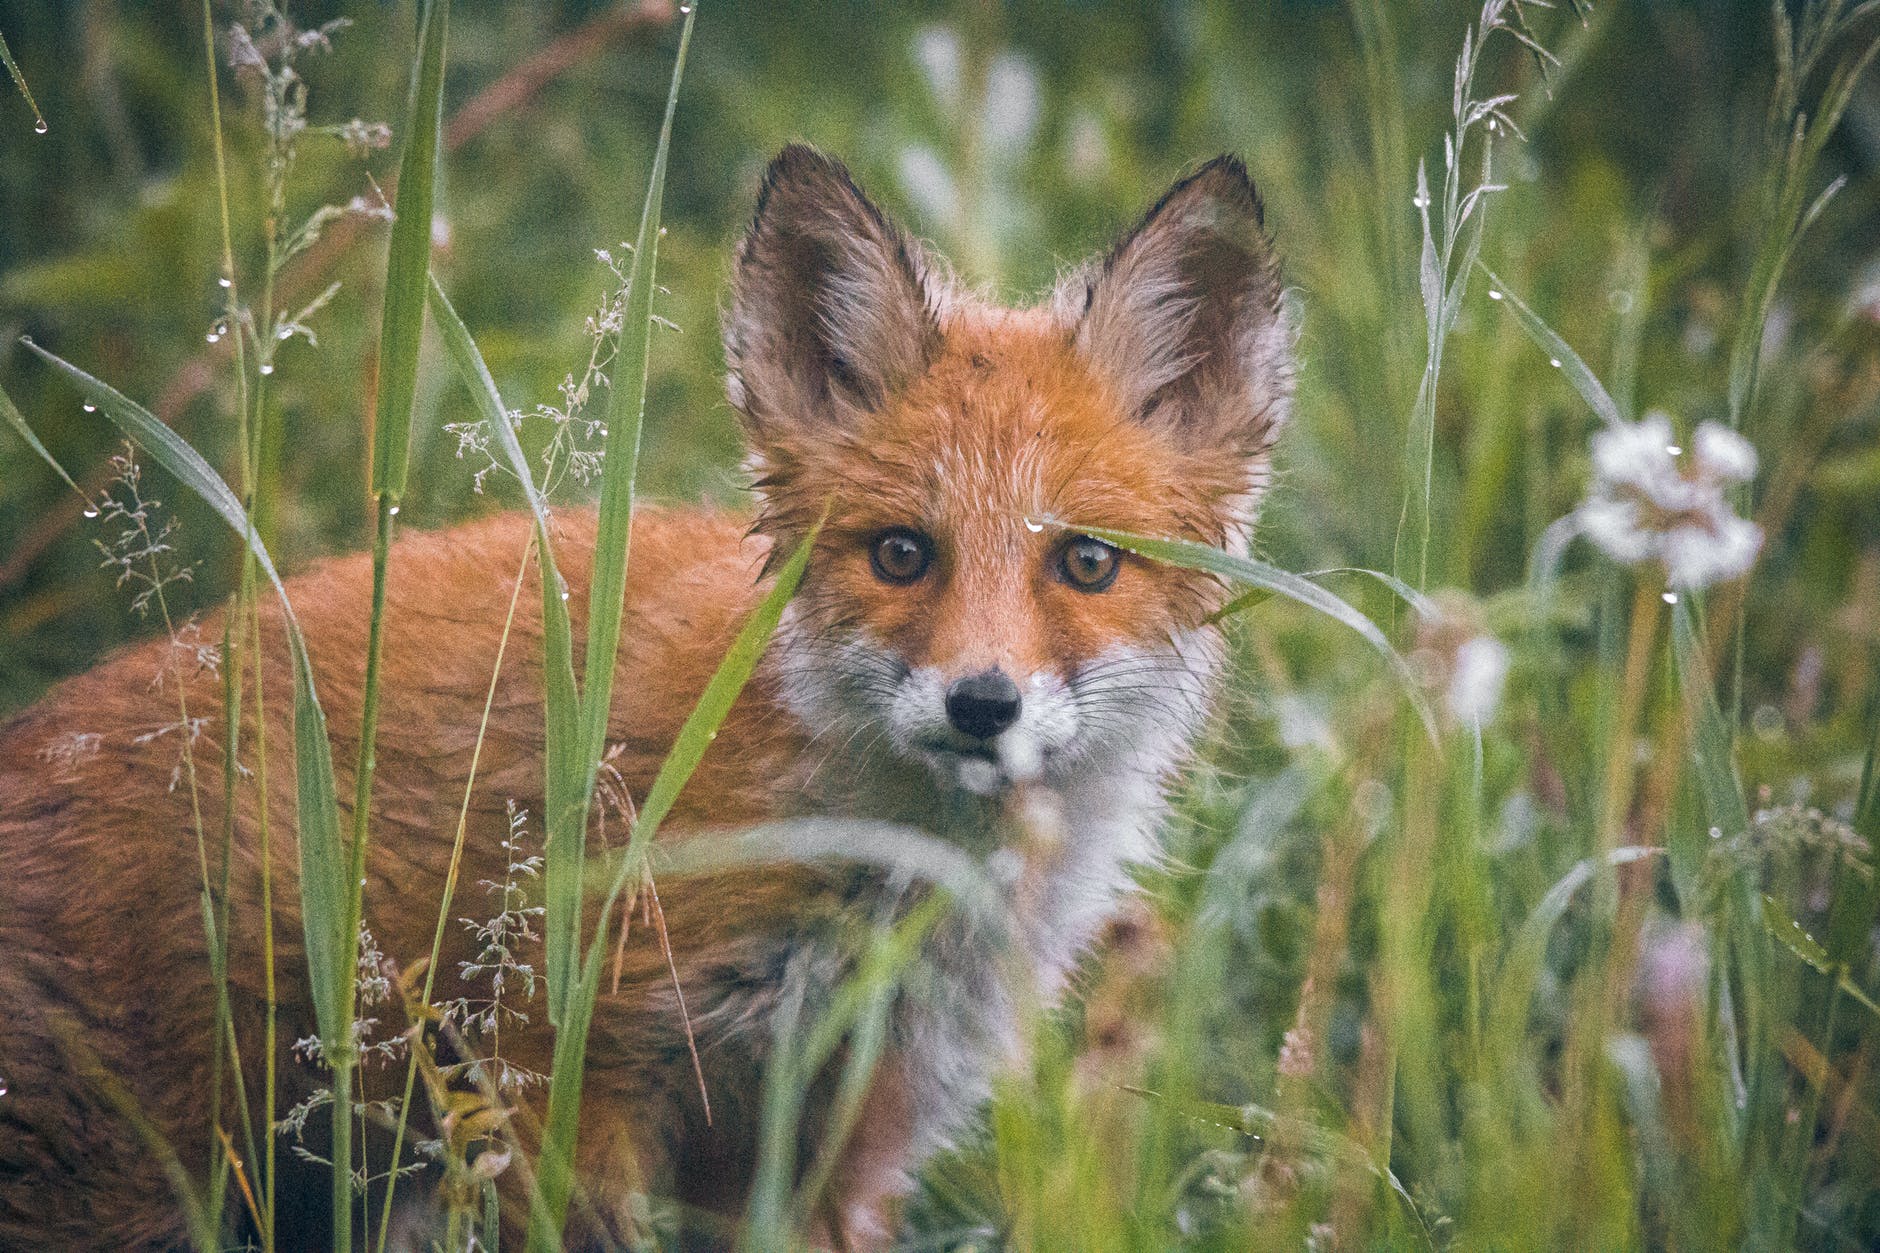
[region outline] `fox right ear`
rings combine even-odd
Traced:
[[[1071,327],[1075,346],[1110,379],[1128,413],[1194,451],[1233,450],[1258,468],[1288,412],[1292,378],[1292,333],[1281,307],[1281,281],[1263,225],[1260,201],[1241,161],[1222,155],[1180,180],[1100,264],[1069,276],[1056,293],[1059,314]]]
[[[941,338],[928,300],[924,268],[917,246],[860,192],[842,165],[804,145],[790,145],[777,156],[766,173],[751,226],[737,252],[732,301],[723,324],[729,401],[743,414],[753,439],[761,446],[828,423],[849,424],[875,409],[928,366]]]

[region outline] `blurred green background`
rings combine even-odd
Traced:
[[[1702,1005],[1703,1061],[1623,1066],[1667,1034],[1645,986],[1633,1018],[1602,1016],[1613,897],[1586,892],[1552,931],[1544,909],[1606,840],[1711,847],[1714,865],[1822,935],[1838,901],[1874,901],[1871,850],[1851,832],[1880,659],[1880,85],[1869,71],[1805,181],[1805,197],[1846,180],[1796,245],[1763,332],[1761,385],[1743,420],[1762,462],[1744,508],[1767,532],[1748,588],[1740,657],[1716,657],[1751,826],[1714,843],[1670,655],[1651,636],[1642,723],[1616,720],[1632,574],[1577,544],[1553,597],[1522,591],[1542,533],[1584,499],[1594,415],[1476,275],[1443,359],[1431,468],[1430,580],[1460,620],[1507,641],[1514,662],[1501,712],[1468,752],[1434,761],[1400,732],[1401,696],[1343,629],[1276,602],[1248,615],[1226,722],[1185,790],[1147,916],[1039,1039],[1035,1066],[994,1103],[988,1137],[930,1171],[914,1216],[925,1247],[1173,1247],[1327,1247],[1407,1236],[1388,1196],[1366,1220],[1320,1131],[1351,1137],[1400,1175],[1431,1247],[1871,1247],[1880,1239],[1880,1029],[1760,920],[1660,878],[1632,932],[1663,1005]],[[1126,227],[1184,168],[1223,149],[1242,152],[1262,189],[1301,330],[1299,400],[1257,543],[1285,568],[1393,567],[1410,415],[1425,357],[1414,190],[1419,159],[1440,183],[1456,53],[1480,10],[1469,3],[742,4],[705,0],[677,113],[656,310],[679,329],[655,334],[641,483],[664,499],[738,498],[740,442],[721,389],[716,323],[730,256],[768,157],[793,138],[822,146],[973,281],[1019,301]],[[1523,8],[1560,63],[1549,69],[1505,35],[1484,54],[1477,92],[1508,92],[1524,142],[1497,136],[1482,258],[1583,356],[1630,417],[1662,408],[1680,433],[1727,417],[1730,350],[1769,217],[1775,12],[1757,0]],[[0,25],[50,124],[0,85],[0,383],[80,482],[100,482],[115,437],[15,341],[23,333],[155,409],[235,478],[234,375],[217,324],[220,238],[199,4],[0,1]],[[513,407],[547,404],[588,359],[585,325],[613,280],[594,254],[633,233],[678,31],[671,7],[456,0],[435,266]],[[386,226],[345,217],[281,276],[280,304],[293,310],[338,280],[339,294],[276,356],[265,534],[288,568],[367,543],[366,466]],[[0,432],[0,715],[140,633],[75,500],[11,434]],[[300,23],[353,22],[298,60],[315,126],[400,118],[415,36],[410,3],[297,4]],[[481,495],[444,424],[474,416],[435,349],[422,365],[407,521],[425,527],[516,503],[498,479]],[[266,211],[259,103],[221,71],[241,291],[256,300]],[[394,169],[399,140],[362,158],[309,131],[289,181],[284,226],[363,196]],[[197,580],[179,599],[207,608],[230,586],[234,545],[198,504],[152,473]],[[1597,817],[1604,770],[1631,750],[1668,790],[1654,824],[1613,833]],[[1491,991],[1531,957],[1532,1020],[1490,1021]],[[1811,112],[1834,65],[1880,33],[1872,5],[1798,93]],[[1841,951],[1855,985],[1872,987],[1876,929],[1857,918]],[[1347,579],[1337,587],[1412,646],[1411,629],[1375,587]],[[1731,988],[1767,999],[1761,1036],[1738,1049]],[[1743,1051],[1773,1079],[1744,1115],[1733,1059]],[[1148,1104],[1118,1086],[1138,1083],[1224,1105]],[[1266,1104],[1294,1122],[1259,1122],[1270,1141],[1225,1129]],[[1753,978],[1736,970],[1746,931],[1770,959]],[[222,30],[244,11],[217,0]]]
[[[1303,320],[1301,402],[1262,539],[1268,555],[1292,568],[1389,563],[1400,444],[1422,351],[1414,284],[1413,160],[1439,161],[1454,53],[1473,10],[1460,4],[1386,4],[1383,82],[1360,61],[1357,11],[1335,3],[1196,4],[714,4],[704,10],[680,108],[668,194],[661,311],[681,329],[656,339],[643,481],[664,498],[736,495],[737,430],[720,391],[716,321],[728,260],[765,160],[791,138],[823,146],[974,281],[1015,299],[1042,291],[1060,266],[1103,246],[1187,164],[1226,148],[1245,154],[1262,188]],[[193,3],[7,2],[0,25],[51,126],[41,137],[17,93],[0,93],[0,381],[81,481],[96,475],[115,439],[15,343],[25,333],[153,407],[233,474],[232,369],[203,338],[216,320],[219,240],[199,7]],[[1695,421],[1718,410],[1715,369],[1734,309],[1771,63],[1767,8],[1707,2],[1598,6],[1587,23],[1534,10],[1566,64],[1519,106],[1528,145],[1503,145],[1485,257],[1604,372],[1628,300],[1652,301],[1629,372],[1638,400]],[[453,113],[437,267],[514,406],[545,402],[586,357],[583,325],[609,278],[591,252],[632,233],[676,30],[669,8],[464,0],[454,13],[446,105]],[[1587,416],[1510,325],[1471,301],[1446,375],[1438,438],[1439,581],[1489,589],[1519,578],[1538,530],[1577,500]],[[343,289],[279,362],[276,548],[289,566],[365,543],[364,460],[385,226],[344,221],[284,276],[282,304],[294,308],[337,279]],[[72,498],[11,435],[0,436],[0,711],[17,707],[139,629],[110,592]],[[1871,413],[1826,434],[1827,471],[1803,487],[1808,542],[1769,553],[1778,570],[1806,561],[1808,578],[1763,581],[1758,592],[1791,609],[1789,638],[1765,640],[1772,682],[1812,647],[1830,680],[1854,681],[1837,609],[1859,585],[1871,607],[1880,521],[1880,465]],[[1853,177],[1797,255],[1779,325],[1826,318],[1872,362],[1880,99],[1868,81],[1831,146],[1826,164]],[[313,124],[399,117],[414,33],[408,5],[361,2],[294,6],[302,26],[348,17],[330,52],[300,58]],[[435,355],[423,375],[409,520],[431,526],[505,502],[477,496],[442,424],[469,414]],[[238,260],[249,299],[258,286],[263,140],[257,102],[223,70]],[[333,137],[306,135],[289,186],[287,219],[366,194],[394,168],[398,144],[357,160]],[[196,605],[207,605],[230,579],[229,544],[179,497],[183,556],[198,563]],[[1489,65],[1495,86],[1533,79],[1533,62],[1505,53]],[[1373,103],[1397,123],[1379,146]]]

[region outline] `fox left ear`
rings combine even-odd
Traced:
[[[1106,377],[1133,418],[1167,432],[1180,446],[1196,451],[1231,450],[1250,460],[1267,452],[1288,413],[1292,388],[1292,333],[1281,307],[1282,287],[1258,195],[1240,159],[1224,154],[1177,183],[1100,263],[1066,278],[1054,300],[1079,352]]]
[[[777,156],[766,173],[753,221],[737,253],[732,301],[723,321],[729,395],[760,449],[786,443],[796,436],[822,437],[877,409],[928,365],[940,339],[919,248],[863,194],[841,164],[806,146],[793,143]]]

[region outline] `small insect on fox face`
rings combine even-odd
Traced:
[[[856,188],[840,165],[800,146],[774,161],[738,258],[734,297],[725,325],[730,398],[745,420],[762,508],[759,525],[785,551],[828,511],[808,574],[777,644],[791,706],[837,755],[885,750],[930,766],[942,784],[990,794],[1011,783],[1173,758],[1202,718],[1220,641],[1205,620],[1224,598],[1217,582],[1122,552],[1078,528],[1125,530],[1244,549],[1290,394],[1289,336],[1257,197],[1239,161],[1221,157],[1179,183],[1104,257],[1066,276],[1048,301],[1020,311],[991,306],[962,290]]]

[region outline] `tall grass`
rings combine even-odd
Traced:
[[[1819,713],[1783,714],[1800,679],[1760,671],[1811,584],[1854,598],[1841,569],[1864,542],[1799,514],[1770,484],[1808,475],[1823,447],[1857,483],[1875,412],[1856,384],[1877,358],[1870,333],[1808,258],[1843,201],[1874,195],[1820,171],[1875,55],[1872,6],[1824,0],[1769,11],[1769,102],[1728,164],[1752,166],[1710,228],[1662,243],[1675,224],[1573,183],[1555,204],[1546,166],[1570,139],[1522,145],[1589,100],[1546,47],[1588,43],[1577,12],[1492,0],[1424,31],[1367,2],[1348,5],[1367,154],[1303,155],[1236,113],[1238,58],[1284,77],[1240,13],[1199,6],[1194,27],[1226,42],[1176,126],[1183,144],[1247,146],[1305,275],[1306,371],[1291,461],[1267,509],[1272,558],[1251,559],[1155,536],[1092,532],[1149,558],[1209,571],[1240,591],[1221,617],[1237,663],[1217,726],[1179,793],[1165,863],[1143,872],[1151,907],[1117,926],[1068,1007],[1035,1015],[1026,1062],[1001,1078],[983,1129],[925,1172],[903,1235],[910,1249],[1867,1247],[1880,1238],[1874,839],[1880,837],[1880,705],[1873,661]],[[240,541],[225,659],[224,787],[266,793],[257,588],[280,598],[292,665],[296,826],[310,988],[332,1080],[331,1223],[348,1249],[364,1165],[354,1039],[382,629],[400,507],[455,491],[427,442],[443,397],[468,397],[535,518],[531,548],[543,603],[546,999],[556,1045],[538,1156],[510,1166],[532,1182],[527,1247],[556,1249],[575,1194],[583,1071],[615,910],[655,872],[668,893],[714,863],[869,858],[945,889],[869,939],[843,986],[781,1018],[761,1098],[757,1182],[738,1239],[749,1249],[785,1248],[812,1227],[832,1170],[834,1138],[805,1160],[797,1132],[820,1076],[833,1080],[832,1138],[856,1117],[904,974],[945,909],[999,908],[973,859],[916,833],[813,823],[662,851],[655,837],[803,578],[812,536],[783,562],[680,733],[623,846],[595,857],[586,839],[616,692],[632,514],[661,427],[652,333],[668,174],[710,160],[673,136],[696,10],[684,5],[638,222],[610,358],[596,552],[580,665],[545,492],[495,380],[526,351],[495,325],[473,337],[475,283],[432,268],[449,3],[419,3],[370,419],[374,589],[350,842],[341,833],[330,746],[306,648],[273,559],[293,485],[278,457],[287,404],[274,354],[311,315],[280,316],[275,286],[309,234],[287,226],[292,133],[267,136],[259,180],[227,170],[211,5],[205,0],[221,320],[232,354],[239,494],[171,425],[92,374],[31,344],[59,378],[203,501]],[[1671,409],[1676,443],[1695,449],[1704,417],[1754,438],[1761,473],[1723,499],[1764,526],[1762,561],[1743,579],[1684,587],[1663,559],[1615,557],[1597,545],[1582,498],[1593,438],[1633,431],[1650,408]],[[225,989],[230,825],[219,862],[199,828],[204,923],[218,987],[210,1176],[192,1180],[174,1147],[150,1140],[203,1249],[227,1241],[244,1188],[255,1240],[275,1244],[277,1119],[271,946],[266,1040],[234,1039]],[[407,1139],[429,1138],[413,1091],[446,1085],[416,1030],[374,1235],[387,1249]],[[476,769],[474,757],[431,951],[408,1002],[428,1019]],[[1727,276],[1714,351],[1692,348],[1697,270]],[[493,1236],[495,1221],[451,1201],[450,1248]],[[491,1172],[522,1141],[482,1095]],[[971,66],[994,64],[999,21],[962,22]],[[253,309],[236,282],[245,233],[264,258]],[[0,391],[0,416],[57,470],[44,441]],[[224,1110],[225,1064],[243,1101],[258,1072],[262,1107]],[[99,1090],[148,1131],[120,1081],[98,1073]],[[457,390],[420,349],[427,314]],[[680,262],[718,249],[674,224]],[[1003,244],[942,239],[963,257],[997,257]],[[272,891],[267,806],[260,805],[262,884]],[[962,224],[984,220],[993,201],[975,183]],[[1364,204],[1372,214],[1310,216],[1319,202]],[[1134,172],[1103,191],[1104,205],[1139,194]],[[1005,153],[1047,181],[1055,156]],[[1393,267],[1380,277],[1347,262],[1358,247]],[[991,96],[978,71],[954,94]]]

